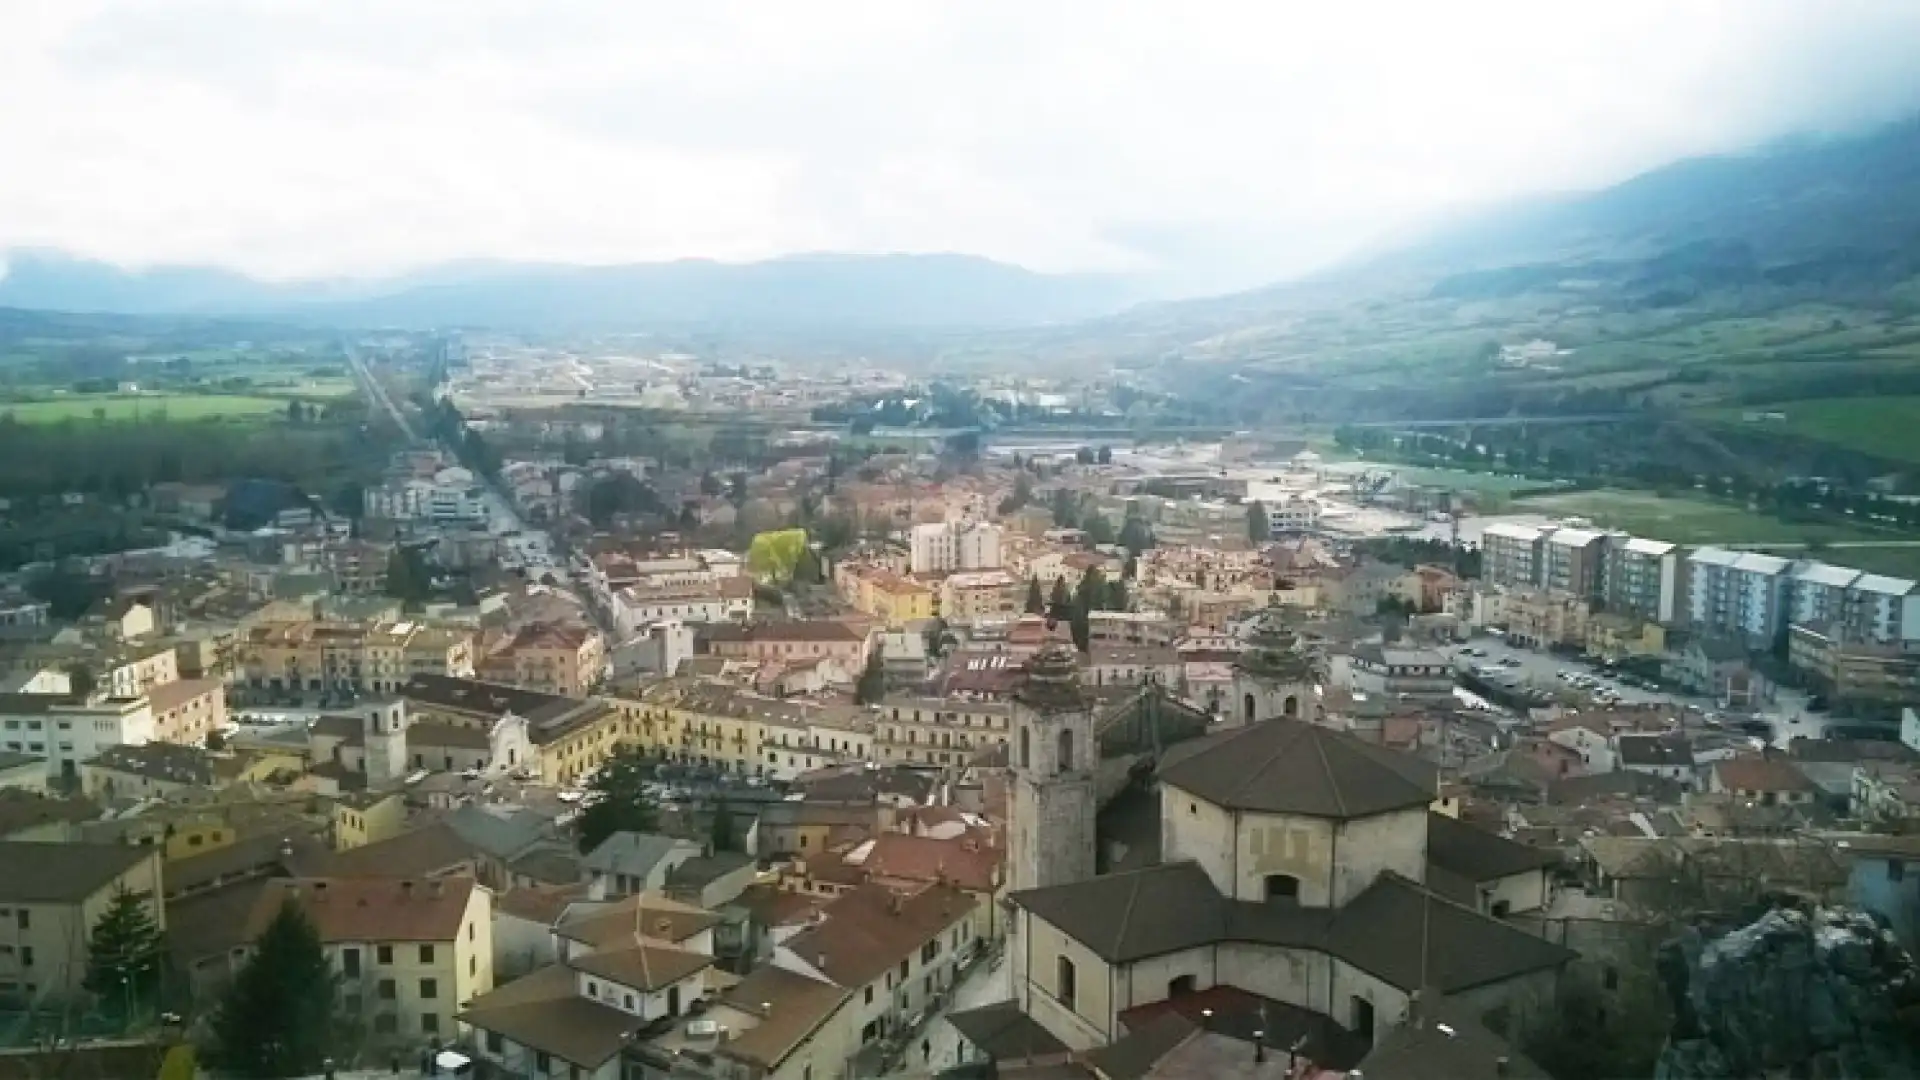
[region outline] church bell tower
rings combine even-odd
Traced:
[[[1014,696],[1010,753],[1010,819],[1008,885],[1014,891],[1087,880],[1095,875],[1095,772],[1098,762],[1092,704],[1080,685],[1077,659],[1071,648],[1051,643],[1029,659],[1025,680]]]

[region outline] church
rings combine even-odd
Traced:
[[[1095,875],[1098,754],[1095,713],[1078,690],[1072,653],[1053,646],[1033,658],[1015,712],[1010,764],[1009,906],[1014,1007],[1069,1052],[1091,1052],[1123,1041],[1169,1010],[1202,1003],[1257,1012],[1258,1042],[1357,1057],[1388,1040],[1408,1019],[1443,1007],[1452,1015],[1513,1017],[1552,1003],[1559,976],[1576,955],[1461,900],[1453,868],[1433,860],[1443,841],[1429,839],[1438,779],[1429,764],[1319,723],[1316,699],[1299,665],[1258,647],[1236,673],[1235,707],[1202,736],[1165,747],[1152,766],[1159,807],[1159,857],[1153,866]],[[1484,842],[1528,851],[1524,846],[1484,833]]]

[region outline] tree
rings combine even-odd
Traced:
[[[1081,524],[1081,529],[1086,535],[1089,543],[1096,546],[1112,544],[1115,539],[1114,529],[1104,515],[1098,509],[1089,509]]]
[[[582,801],[583,809],[579,819],[577,840],[581,851],[590,852],[615,832],[651,832],[657,825],[656,808],[643,791],[652,774],[652,766],[639,750],[628,747],[618,750],[604,762],[595,774]]]
[[[290,423],[297,424],[305,423],[307,416],[307,411],[298,398],[289,400],[286,410],[287,418]]]
[[[1090,651],[1090,613],[1103,605],[1108,595],[1104,573],[1097,567],[1090,567],[1083,574],[1071,606],[1070,631],[1076,648],[1083,652]]]
[[[125,1009],[128,1022],[153,1000],[160,986],[161,967],[165,949],[163,933],[155,922],[145,900],[122,888],[113,895],[108,907],[93,928],[89,944],[87,970],[83,985],[102,1000],[103,1006],[110,1012]]]
[[[1083,465],[1090,465],[1095,463],[1096,457],[1094,451],[1088,447],[1082,446],[1076,452],[1076,463]]]
[[[1125,577],[1118,577],[1108,582],[1106,598],[1102,609],[1114,611],[1127,611],[1130,607],[1130,600]]]
[[[715,806],[710,834],[710,842],[713,852],[736,851],[738,846],[731,809],[727,801],[722,799]]]
[[[735,471],[729,476],[727,495],[727,500],[735,506],[736,510],[743,506],[748,498],[748,474],[743,471]]]
[[[808,535],[804,529],[788,529],[758,533],[752,538],[747,551],[747,567],[757,580],[773,584],[784,584],[792,580],[804,554],[808,549]]]
[[[1030,576],[1024,609],[1027,614],[1042,614],[1045,610],[1045,602],[1037,576]]]
[[[703,472],[699,482],[699,490],[702,495],[710,498],[720,495],[724,489],[720,481],[712,472]]]
[[[397,546],[388,559],[386,591],[388,596],[402,600],[405,608],[410,611],[419,610],[432,595],[431,576],[418,549]]]
[[[856,684],[855,695],[857,704],[865,705],[877,703],[885,693],[884,660],[882,649],[876,647],[870,653],[865,666]]]
[[[1056,623],[1070,621],[1073,606],[1072,595],[1064,578],[1056,578],[1050,592],[1047,608],[1047,616]]]
[[[1113,456],[1112,447],[1103,445],[1099,447],[1096,456],[1097,463],[1101,465],[1106,465],[1111,464]]]
[[[1249,539],[1256,544],[1263,544],[1272,539],[1270,519],[1262,502],[1256,500],[1248,504],[1247,522]]]
[[[227,1072],[246,1077],[271,1078],[315,1075],[320,1072],[335,1043],[333,1027],[336,980],[315,925],[300,907],[289,900],[255,943],[254,952],[225,994],[212,1023],[216,1062]]]
[[[1137,557],[1140,553],[1153,547],[1155,542],[1150,527],[1143,518],[1130,513],[1123,524],[1118,536],[1118,543],[1128,551],[1130,558]]]

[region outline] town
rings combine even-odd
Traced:
[[[1674,1008],[1658,948],[1700,915],[1779,898],[1868,911],[1911,950],[1920,918],[1920,583],[1846,566],[1846,550],[1777,554],[1634,535],[1578,518],[1480,512],[1472,493],[1287,432],[1160,435],[1113,383],[989,378],[931,386],[904,373],[726,365],[618,340],[559,346],[420,335],[359,340],[345,349],[376,472],[324,500],[282,482],[154,480],[124,498],[165,528],[164,544],[88,555],[43,550],[0,593],[0,1024],[43,1059],[97,1059],[98,1075],[150,1075],[174,1048],[201,1045],[269,1072],[288,1045],[323,1047],[329,1068],[605,1080],[1002,1076],[1336,1078],[1652,1075]],[[62,513],[101,496],[48,497]]]

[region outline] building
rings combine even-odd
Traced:
[[[1016,616],[1021,612],[1025,597],[1025,584],[1004,571],[952,573],[939,583],[939,616],[949,624],[968,624],[988,620],[1005,620]]]
[[[1387,701],[1409,701],[1447,704],[1453,702],[1455,683],[1452,667],[1444,655],[1434,650],[1370,644],[1353,646],[1347,655],[1336,660],[1335,675],[1337,683],[1344,675],[1345,689]]]
[[[1746,754],[1714,762],[1708,768],[1705,789],[1710,793],[1727,795],[1746,804],[1764,806],[1789,805],[1812,805],[1816,794],[1815,786],[1796,765],[1782,753],[1764,752],[1759,754]]]
[[[643,893],[658,893],[665,887],[668,874],[677,866],[704,853],[702,846],[688,840],[648,833],[615,832],[585,856],[581,864],[589,876],[589,898],[595,900],[614,900]]]
[[[604,637],[589,625],[542,622],[523,626],[480,661],[477,673],[484,678],[565,696],[583,696],[602,681],[606,673],[607,661]]]
[[[1791,581],[1788,560],[1768,555],[1717,548],[1700,548],[1688,555],[1688,622],[1695,632],[1732,637],[1768,648],[1786,632]]]
[[[431,481],[405,480],[367,489],[364,494],[364,510],[367,517],[409,521],[421,521],[436,525],[459,524],[487,524],[490,515],[486,490],[469,470],[455,466],[440,470]]]
[[[1096,687],[1145,685],[1151,682],[1177,691],[1181,689],[1184,665],[1179,653],[1169,646],[1134,646],[1093,644],[1090,649],[1086,667],[1082,674],[1082,681]]]
[[[1538,587],[1543,579],[1545,529],[1507,522],[1496,522],[1485,527],[1481,535],[1482,576],[1488,583],[1508,587]]]
[[[147,695],[154,726],[154,738],[160,741],[188,745],[203,745],[208,736],[221,731],[228,725],[225,683],[211,679],[185,679],[155,686]]]
[[[1603,594],[1610,612],[1633,615],[1642,619],[1671,626],[1682,617],[1682,566],[1680,550],[1676,545],[1662,541],[1614,536],[1607,543]]]
[[[1281,499],[1262,504],[1268,519],[1270,538],[1277,538],[1317,529],[1321,518],[1321,506],[1319,500],[1310,495],[1294,492]]]
[[[1013,727],[1014,705],[1008,702],[967,700],[962,698],[927,698],[891,695],[880,702],[873,729],[873,760],[888,764],[956,766],[966,765],[986,749],[1008,745]]]
[[[1585,597],[1569,593],[1539,589],[1516,589],[1505,597],[1505,617],[1508,640],[1518,646],[1540,648],[1584,645],[1589,637],[1588,625],[1591,615],[1591,602]]]
[[[1822,625],[1844,622],[1849,606],[1848,599],[1854,582],[1863,575],[1860,571],[1816,561],[1794,563],[1787,572],[1790,623]]]
[[[7,869],[0,877],[0,976],[0,998],[17,1005],[26,1002],[61,1001],[78,994],[86,974],[88,942],[92,931],[120,891],[142,898],[155,925],[165,930],[160,851],[157,847],[116,844],[60,843],[0,841],[0,865]]]
[[[1808,676],[1810,685],[1834,701],[1869,710],[1890,710],[1920,698],[1920,654],[1894,646],[1844,640],[1833,626],[1820,624],[1794,624],[1788,634],[1788,665]]]
[[[1516,1018],[1552,1005],[1554,986],[1573,953],[1439,894],[1431,886],[1430,805],[1438,788],[1430,766],[1316,724],[1270,719],[1180,744],[1162,761],[1159,817],[1164,864],[1014,893],[1013,986],[1021,1011],[1070,1049],[1085,1050],[1118,1040],[1128,1011],[1226,986],[1327,1018],[1370,1046],[1379,1045],[1406,1020],[1417,992],[1442,994],[1482,1011],[1501,1007]],[[1490,866],[1447,878],[1473,892],[1478,880],[1529,879],[1524,866]]]
[[[0,694],[0,749],[44,757],[50,774],[70,783],[78,780],[80,765],[110,747],[145,744],[155,738],[154,718],[148,699],[142,696],[87,701],[72,695],[50,694]]]
[[[948,522],[915,525],[909,535],[909,570],[913,573],[945,573],[996,570],[1002,567],[1002,530],[998,525],[982,522]]]
[[[1598,531],[1577,528],[1561,527],[1546,532],[1540,549],[1544,557],[1538,584],[1551,591],[1582,597],[1594,597],[1598,595],[1605,564],[1606,536]]]
[[[758,664],[828,658],[838,661],[846,670],[857,672],[865,668],[869,644],[867,636],[845,623],[831,620],[804,620],[712,627],[706,635],[707,649],[713,655],[729,659],[744,660]]]
[[[419,752],[415,745],[422,720],[443,722],[448,728],[467,729],[488,739],[485,765],[512,771],[524,771],[552,783],[572,783],[604,762],[622,738],[623,709],[601,698],[579,699],[481,681],[422,674],[409,679],[397,692],[416,721],[407,727],[403,751]],[[413,767],[428,768],[437,765],[426,758]]]
[[[1099,752],[1094,739],[1093,706],[1082,691],[1074,653],[1064,646],[1048,646],[1029,660],[1025,680],[1013,699],[1009,794],[1010,833],[1006,877],[1012,890],[1035,889],[1094,876],[1095,771]]]
[[[1644,774],[1676,782],[1692,788],[1696,779],[1696,764],[1692,746],[1684,737],[1661,734],[1623,734],[1613,737],[1614,760],[1619,770]]]
[[[379,1044],[416,1046],[436,1038],[448,1044],[460,1034],[455,1015],[474,999],[493,990],[492,894],[469,877],[452,876],[428,879],[381,877],[292,878],[270,881],[262,889],[249,914],[247,940],[256,940],[286,903],[296,905],[313,922],[339,979],[342,1012],[367,1018],[370,1035]],[[246,961],[246,949],[230,957],[230,977]]]
[[[265,623],[248,628],[236,644],[235,679],[255,689],[296,692],[393,693],[417,674],[469,679],[475,672],[474,632],[458,627],[438,627],[410,621],[378,622],[370,625],[301,621]]]
[[[750,620],[754,614],[753,583],[751,577],[731,575],[721,576],[705,570],[698,572],[711,576],[685,583],[670,580],[664,583],[641,582],[622,587],[611,593],[605,602],[617,628],[624,634],[632,634],[654,624],[671,621],[693,624],[741,623]]]
[[[850,600],[855,609],[880,621],[890,630],[935,617],[936,592],[932,589],[910,578],[880,570],[870,570],[851,576],[853,590]]]

